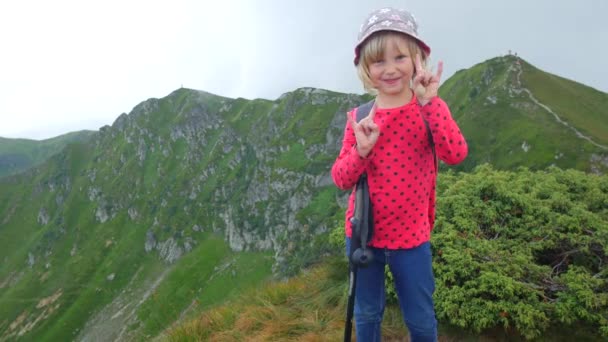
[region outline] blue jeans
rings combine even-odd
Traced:
[[[384,270],[387,263],[393,276],[400,306],[404,321],[409,330],[411,341],[416,342],[437,341],[437,326],[432,295],[435,288],[435,284],[432,269],[432,256],[429,241],[417,247],[410,249],[393,250],[373,248],[374,260],[365,268],[358,268],[355,296],[355,306],[354,313],[357,341],[362,342],[381,342],[381,324],[385,307],[385,277]],[[346,244],[347,256],[350,250],[350,238],[346,237]]]

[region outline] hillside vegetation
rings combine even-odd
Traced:
[[[92,131],[80,131],[66,134],[56,137],[39,141],[28,139],[12,139],[0,137],[0,178],[4,176],[15,174],[21,172],[44,162],[54,155],[58,153],[68,144],[74,142],[80,142],[88,139],[95,133]]]
[[[0,340],[66,341],[71,340],[147,340],[251,288],[267,285],[269,280],[285,281],[325,259],[339,255],[343,249],[330,242],[330,232],[342,225],[347,193],[337,190],[328,172],[340,149],[348,110],[369,100],[370,96],[338,93],[320,89],[300,88],[272,100],[231,99],[191,89],[179,89],[165,97],[148,99],[83,141],[71,142],[38,166],[0,179]],[[454,175],[442,164],[440,191],[445,196],[434,237],[437,275],[443,290],[437,291],[440,320],[479,333],[503,325],[526,337],[544,336],[554,324],[605,330],[606,179],[608,155],[602,146],[606,94],[545,74],[512,55],[492,59],[455,74],[440,89],[468,141],[471,154]],[[562,97],[584,97],[589,109],[579,111]],[[544,95],[538,88],[542,85],[556,88]],[[333,320],[324,328],[326,333],[336,324]],[[475,169],[486,161],[493,166]]]
[[[132,113],[119,117],[113,125],[104,127],[90,140],[71,144],[40,166],[0,180],[0,339],[24,338],[45,341],[80,339],[129,339],[153,336],[188,313],[224,299],[248,286],[253,286],[271,276],[285,277],[318,257],[292,241],[318,241],[317,236],[328,229],[328,219],[340,209],[337,203],[328,208],[320,203],[328,200],[335,201],[335,190],[320,171],[337,148],[336,140],[325,141],[327,129],[340,131],[331,120],[360,100],[356,95],[343,97],[322,90],[304,89],[286,95],[277,101],[228,99],[193,90],[181,89],[163,99],[151,99],[137,106]],[[323,120],[317,134],[309,133],[311,122],[303,119]],[[307,160],[314,151],[315,159],[303,166],[292,161]],[[260,128],[262,133],[249,130],[253,126]]]
[[[445,82],[440,89],[440,94],[449,105],[470,146],[469,156],[457,169],[466,171],[482,163],[489,163],[500,169],[511,169],[521,166],[537,169],[542,169],[552,165],[597,173],[606,173],[608,169],[608,142],[606,138],[608,130],[608,94],[539,70],[515,55],[495,58],[458,72]]]
[[[608,336],[608,176],[597,177],[576,171],[563,171],[556,168],[534,172],[524,169],[513,172],[493,170],[490,166],[483,166],[470,173],[448,173],[441,175],[437,225],[432,239],[435,277],[437,284],[435,299],[442,341],[482,340],[491,341],[535,339],[546,341],[597,341]],[[204,312],[201,316],[170,330],[167,336],[167,341],[340,341],[343,332],[347,285],[347,263],[341,255],[344,250],[343,227],[338,227],[331,236],[337,249],[331,260],[287,282],[249,292],[238,300]],[[382,331],[386,340],[402,340],[407,335],[395,302],[395,292],[389,284],[389,307]]]

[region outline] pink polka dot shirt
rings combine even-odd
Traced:
[[[392,249],[404,249],[413,248],[429,240],[435,217],[435,197],[436,175],[435,162],[423,117],[429,124],[438,158],[448,164],[457,164],[464,160],[469,150],[465,140],[444,101],[437,96],[422,107],[418,103],[414,95],[411,102],[401,107],[388,109],[377,108],[374,121],[380,128],[380,136],[371,153],[365,158],[360,157],[356,149],[356,139],[350,123],[346,125],[342,148],[331,170],[333,180],[338,187],[345,190],[353,188],[362,173],[367,172],[371,203],[373,210],[374,230],[373,237],[369,245],[373,247]],[[346,235],[351,236],[350,218],[354,210],[354,189],[349,198],[345,227]],[[348,113],[356,120],[356,114],[354,110]]]

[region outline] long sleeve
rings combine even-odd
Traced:
[[[341,150],[337,158],[332,167],[331,172],[332,178],[337,187],[343,190],[349,189],[353,187],[372,159],[374,154],[373,150],[365,159],[358,154],[356,147],[356,140],[354,132],[347,121],[344,132],[344,136]],[[348,115],[354,116],[354,111],[350,111]]]
[[[440,97],[435,97],[425,105],[421,107],[422,114],[429,124],[435,145],[436,152],[438,157],[447,164],[454,165],[463,161],[466,157],[468,153],[468,147],[465,139],[456,123],[452,117],[449,109],[446,103]]]

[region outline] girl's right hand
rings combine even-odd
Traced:
[[[419,103],[423,106],[430,101],[433,97],[437,96],[443,69],[443,62],[439,61],[436,75],[431,72],[426,70],[423,66],[421,62],[420,54],[417,54],[415,59],[416,75],[413,80],[413,88]]]
[[[360,156],[364,158],[368,156],[378,139],[380,132],[379,127],[373,122],[376,112],[376,104],[375,102],[367,116],[358,122],[356,122],[347,112],[347,120],[350,124],[354,132],[357,143],[357,150]]]

